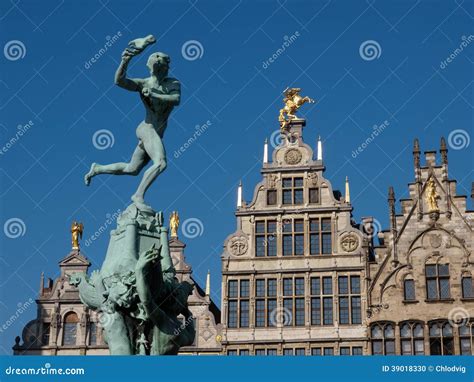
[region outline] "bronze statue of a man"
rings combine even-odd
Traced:
[[[123,53],[121,61],[115,75],[115,84],[130,91],[139,92],[142,101],[146,111],[145,118],[138,126],[136,131],[138,144],[129,163],[122,162],[105,165],[93,163],[89,171],[85,176],[85,182],[87,186],[95,175],[103,174],[126,175],[138,175],[151,159],[153,163],[145,172],[136,192],[131,198],[137,208],[143,211],[152,211],[151,207],[144,203],[144,194],[160,173],[164,171],[167,165],[165,148],[162,141],[167,125],[167,120],[174,107],[179,104],[181,95],[180,82],[176,79],[168,76],[170,57],[163,53],[159,52],[151,54],[146,64],[150,70],[150,77],[142,79],[127,78],[127,67],[132,58],[143,51],[146,47],[156,41],[152,35],[131,41]]]

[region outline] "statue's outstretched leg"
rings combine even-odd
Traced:
[[[154,163],[145,172],[137,190],[131,199],[139,209],[144,210],[152,211],[151,207],[145,204],[144,199],[144,195],[147,190],[160,173],[164,171],[167,165],[165,149],[161,139],[155,129],[145,125],[139,128],[139,136],[144,146],[146,153]]]
[[[89,172],[85,175],[84,179],[86,185],[89,185],[92,178],[97,175],[103,174],[126,175],[138,175],[144,166],[148,163],[150,159],[145,150],[141,147],[140,143],[136,148],[129,163],[122,162],[106,165],[102,165],[95,163],[92,164]]]

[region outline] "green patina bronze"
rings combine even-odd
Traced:
[[[169,115],[180,99],[180,85],[178,80],[167,77],[170,59],[165,53],[152,53],[147,63],[152,75],[145,79],[130,79],[125,76],[129,60],[156,41],[151,35],[144,38],[133,40],[125,50],[115,77],[116,84],[128,90],[138,92],[146,110],[145,120],[137,127],[138,144],[129,163],[117,163],[106,165],[92,164],[91,169],[85,177],[87,186],[93,177],[100,174],[137,175],[151,159],[152,164],[145,172],[137,191],[132,197],[133,203],[117,218],[117,228],[112,231],[106,256],[100,271],[94,271],[89,278],[85,273],[76,273],[70,276],[70,283],[78,287],[82,302],[90,308],[100,313],[100,320],[111,355],[150,355],[177,354],[180,347],[193,344],[195,334],[192,315],[188,308],[187,300],[193,289],[193,284],[177,281],[168,246],[168,230],[163,224],[163,213],[155,211],[144,202],[144,194],[154,180],[166,168],[166,156],[162,140]]]

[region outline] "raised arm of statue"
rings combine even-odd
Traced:
[[[121,87],[130,91],[138,91],[142,90],[143,80],[139,79],[131,79],[126,77],[127,73],[127,70],[129,62],[133,56],[129,52],[127,49],[122,53],[122,59],[120,64],[115,74],[115,84]]]

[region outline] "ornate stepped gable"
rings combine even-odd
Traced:
[[[472,337],[470,317],[474,317],[474,298],[472,280],[473,264],[472,253],[474,211],[467,210],[467,196],[457,194],[456,180],[449,179],[447,150],[445,140],[441,139],[441,163],[437,163],[435,151],[425,151],[425,165],[421,167],[419,143],[416,139],[413,152],[414,158],[415,181],[409,184],[409,197],[401,200],[401,212],[396,214],[394,189],[390,186],[388,199],[390,220],[390,230],[379,233],[380,245],[375,249],[376,257],[370,265],[368,304],[369,322],[372,326],[373,353],[409,354],[415,350],[407,345],[403,350],[403,335],[408,333],[404,322],[408,322],[414,328],[413,323],[418,322],[418,352],[426,354],[471,354],[470,342]],[[378,341],[393,341],[385,338],[379,329],[386,327],[389,321],[388,332],[393,331],[394,344],[386,350]],[[437,326],[439,321],[439,332],[447,335],[436,336]],[[461,339],[468,333],[465,341]]]
[[[306,120],[292,118],[282,131],[281,144],[273,150],[272,161],[268,162],[268,143],[265,143],[261,182],[256,185],[252,200],[249,204],[242,200],[242,185],[239,185],[236,215],[238,229],[225,239],[222,257],[223,285],[222,292],[223,350],[225,354],[300,354],[361,354],[366,352],[365,305],[365,271],[371,239],[352,220],[348,180],[345,195],[333,189],[331,184],[324,176],[325,168],[322,158],[322,142],[318,140],[318,151],[315,159],[312,148],[303,141],[302,132]],[[338,292],[350,294],[344,286],[351,279],[353,283],[353,296],[343,296]],[[345,306],[351,297],[354,304]],[[371,223],[369,217],[364,223]],[[339,300],[345,307],[339,307]]]

